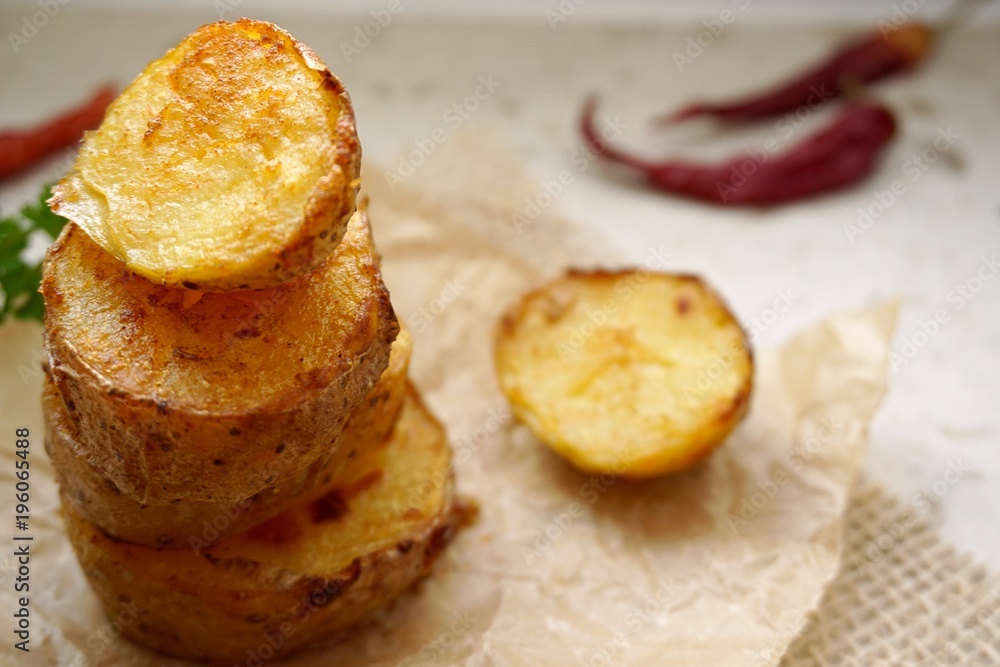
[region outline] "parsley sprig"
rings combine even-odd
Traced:
[[[4,322],[10,314],[21,320],[43,320],[44,306],[42,296],[38,291],[41,279],[41,262],[33,263],[24,260],[23,256],[32,236],[39,232],[45,233],[52,239],[56,238],[67,221],[50,210],[46,202],[51,194],[51,185],[45,185],[37,201],[23,206],[19,214],[0,218],[0,287],[3,293],[3,302],[0,308],[0,323]]]

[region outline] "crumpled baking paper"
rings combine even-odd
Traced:
[[[448,429],[454,448],[459,491],[479,501],[480,520],[459,536],[431,576],[411,594],[335,644],[295,655],[279,663],[301,667],[477,666],[656,665],[712,667],[777,665],[838,569],[846,504],[864,455],[866,428],[886,388],[885,356],[896,313],[893,306],[834,316],[800,333],[778,351],[759,351],[750,415],[713,457],[689,472],[645,484],[577,473],[536,441],[512,416],[496,385],[492,365],[492,333],[499,314],[529,287],[571,265],[617,264],[597,244],[549,213],[526,221],[513,217],[528,183],[515,159],[494,145],[458,135],[407,182],[389,182],[375,169],[364,176],[375,234],[395,308],[414,336],[413,378]],[[0,649],[3,664],[132,666],[188,664],[146,651],[117,636],[120,623],[134,622],[127,611],[109,622],[87,584],[63,533],[53,473],[42,447],[40,408],[40,326],[15,322],[0,328],[0,351],[5,371],[0,397],[5,442],[0,459],[0,519],[13,523],[14,427],[31,430],[31,654],[14,651],[9,630]],[[0,608],[10,627],[17,567],[10,548],[0,560]]]

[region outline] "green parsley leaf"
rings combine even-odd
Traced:
[[[43,321],[44,303],[39,288],[41,277],[41,262],[26,262],[23,256],[32,236],[37,233],[45,233],[51,241],[59,234],[67,221],[50,210],[46,202],[51,195],[51,184],[43,186],[37,202],[23,206],[19,214],[0,218],[0,287],[4,303],[0,307],[0,324],[10,315],[18,319]]]
[[[52,184],[48,184],[42,189],[38,201],[34,204],[27,204],[21,210],[21,215],[32,224],[32,228],[44,230],[54,240],[59,234],[66,223],[66,219],[52,212],[47,203],[51,193]]]

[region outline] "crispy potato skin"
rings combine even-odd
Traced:
[[[697,276],[626,270],[618,271],[573,271],[528,294],[501,319],[495,342],[495,363],[499,382],[516,415],[540,439],[582,471],[592,473],[608,472],[633,480],[654,477],[687,469],[713,452],[746,414],[752,387],[753,361],[748,339],[720,297]]]
[[[352,104],[346,90],[313,51],[270,23],[242,19],[204,25],[146,69],[111,105],[100,128],[87,135],[73,168],[54,190],[51,208],[79,225],[95,241],[137,273],[158,284],[209,291],[271,288],[308,272],[320,264],[340,242],[355,209],[361,158]]]
[[[78,443],[78,431],[54,382],[49,377],[45,383],[42,402],[46,428],[46,448],[55,467],[63,498],[85,520],[110,537],[126,542],[158,548],[195,548],[212,543],[257,524],[295,505],[315,499],[340,484],[343,475],[350,475],[356,465],[348,461],[363,458],[383,445],[391,435],[406,394],[406,379],[412,347],[408,332],[402,329],[392,347],[389,364],[379,381],[361,404],[352,413],[345,427],[327,452],[301,472],[236,503],[229,505],[200,501],[191,501],[165,505],[144,504],[133,500],[93,467],[86,459],[86,450]]]
[[[234,504],[305,469],[324,453],[383,372],[399,328],[381,274],[365,211],[360,208],[337,250],[318,269],[273,289],[238,293],[202,293],[162,287],[135,275],[70,223],[47,253],[43,268],[42,290],[46,303],[45,345],[52,375],[79,430],[78,442],[86,459],[125,494],[142,504],[171,504],[182,500]]]
[[[426,410],[411,387],[393,436],[384,448],[327,497],[294,508],[261,525],[200,552],[185,550],[157,550],[112,540],[80,517],[68,501],[62,507],[67,530],[83,569],[111,617],[119,615],[122,604],[133,604],[141,610],[137,621],[123,627],[123,633],[136,642],[167,654],[223,665],[239,663],[274,637],[275,656],[284,655],[354,625],[410,588],[413,583],[430,572],[436,558],[464,519],[460,504],[453,501],[450,449],[441,426]],[[424,492],[414,494],[415,485],[423,485]]]

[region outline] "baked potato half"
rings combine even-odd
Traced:
[[[95,243],[77,226],[70,223],[49,250],[43,265],[42,291],[46,304],[45,345],[53,377],[78,428],[77,442],[85,459],[125,494],[140,503],[164,505],[184,500],[233,504],[300,472],[328,452],[351,413],[364,399],[385,369],[398,326],[383,280],[364,207],[359,208],[337,250],[316,270],[272,289],[234,293],[201,293],[156,285],[137,275]]]
[[[393,344],[388,366],[373,389],[351,415],[344,429],[323,455],[302,471],[236,503],[225,505],[208,501],[192,501],[163,505],[139,503],[125,494],[86,460],[86,449],[78,443],[78,431],[55,384],[49,378],[45,383],[42,402],[46,429],[45,445],[56,471],[63,498],[84,519],[108,536],[127,542],[159,548],[202,548],[259,523],[292,506],[314,499],[340,483],[342,470],[348,476],[356,464],[344,467],[349,460],[362,459],[381,446],[391,434],[405,397],[408,367],[412,346],[409,333],[402,329]]]
[[[745,415],[751,390],[753,365],[750,345],[739,324],[718,295],[698,277],[633,270],[611,272],[571,272],[528,294],[502,318],[494,348],[498,380],[516,415],[539,438],[581,470],[589,473],[608,472],[627,478],[649,478],[685,469],[712,452]]]
[[[345,89],[314,52],[271,23],[242,19],[204,25],[143,71],[110,106],[99,129],[87,134],[72,169],[55,188],[50,204],[56,212],[74,222],[98,244],[133,271],[158,284],[212,291],[273,287],[316,268],[340,242],[355,209],[361,154],[351,102]]]
[[[262,658],[284,655],[357,623],[404,592],[431,570],[436,557],[465,518],[460,503],[453,503],[449,445],[442,427],[422,404],[411,387],[390,441],[327,495],[284,512],[269,521],[196,554],[190,550],[157,550],[113,540],[84,520],[69,501],[62,504],[68,534],[85,573],[110,615],[117,615],[123,602],[141,609],[136,622],[123,626],[123,633],[136,642],[163,653],[227,666],[243,662],[253,655]],[[416,487],[425,491],[414,497]]]

